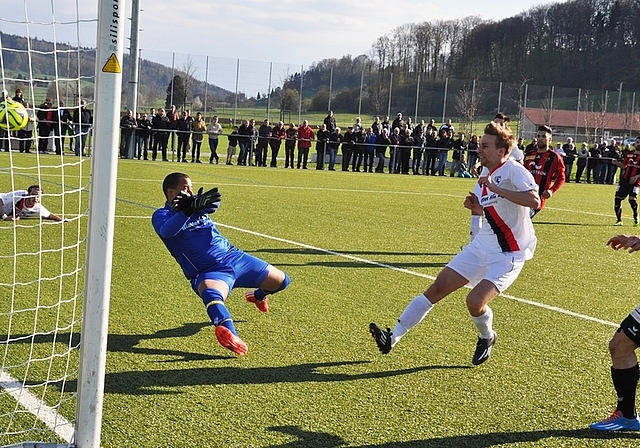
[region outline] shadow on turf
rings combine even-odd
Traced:
[[[362,447],[385,448],[415,448],[428,447],[457,448],[461,447],[470,448],[487,448],[510,443],[535,442],[551,438],[579,439],[587,446],[587,439],[598,440],[635,440],[640,439],[640,434],[634,433],[621,433],[599,432],[588,429],[577,429],[575,430],[551,430],[496,433],[455,436],[403,442],[391,442],[380,444],[372,444],[362,445]],[[327,433],[306,431],[296,426],[275,426],[267,428],[269,431],[278,432],[296,437],[298,440],[279,445],[272,445],[279,448],[299,448],[313,446],[329,448],[349,445],[341,437]]]
[[[330,250],[338,254],[359,255],[409,256],[455,256],[455,253],[447,253],[403,252],[366,251],[354,250]],[[253,253],[270,253],[279,254],[302,255],[325,255],[330,256],[333,254],[325,252],[325,250],[318,250],[307,248],[266,248],[249,251],[247,251]]]
[[[194,336],[204,328],[212,326],[210,322],[202,322],[198,323],[188,323],[176,328],[161,330],[151,334],[108,334],[108,352],[124,352],[138,354],[158,356],[168,356],[174,358],[164,362],[201,361],[233,358],[233,356],[219,356],[201,353],[194,353],[170,349],[137,347],[142,341],[169,338],[182,338]],[[80,339],[79,334],[75,333],[70,337],[70,333],[60,333],[55,335],[51,334],[23,335],[12,334],[11,338],[16,340],[13,344],[21,343],[28,344],[50,344],[54,342],[65,345],[78,346]]]
[[[584,226],[584,223],[570,223],[554,222],[534,221],[533,220],[534,225],[543,225],[564,226]],[[590,224],[588,224],[592,227],[594,226]],[[607,225],[610,226],[612,225]]]
[[[180,388],[193,386],[286,383],[326,382],[351,381],[365,379],[394,377],[423,371],[443,369],[467,369],[471,366],[422,366],[390,371],[362,373],[358,374],[330,373],[323,372],[318,369],[334,367],[365,364],[371,361],[344,361],[339,362],[311,363],[285,366],[244,368],[240,367],[209,367],[169,370],[135,371],[108,373],[105,380],[105,392],[135,395],[175,394],[181,393]],[[65,391],[74,391],[76,387],[76,381],[68,381],[65,385]]]
[[[446,266],[447,262],[422,263],[418,262],[412,263],[399,263],[397,262],[389,263],[382,261],[371,260],[367,262],[353,261],[346,261],[324,262],[319,261],[315,262],[295,263],[277,263],[278,267],[283,268],[289,266],[309,266],[335,268],[366,268],[370,269],[375,268],[386,268],[386,266],[392,266],[395,268],[409,269],[407,268],[442,268]]]

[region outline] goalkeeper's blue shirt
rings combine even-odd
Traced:
[[[165,207],[156,210],[152,216],[152,225],[169,251],[179,264],[186,278],[191,280],[201,273],[214,269],[220,263],[243,253],[234,246],[224,237],[220,233],[206,212],[197,212],[188,217],[182,212],[174,212],[169,204],[165,204]]]

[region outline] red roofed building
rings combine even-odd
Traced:
[[[534,108],[524,108],[520,125],[521,136],[529,140],[535,137],[538,126],[548,124],[554,131],[554,140],[560,140],[556,137],[573,137],[575,141],[593,142],[595,137],[602,137],[606,138],[635,136],[640,134],[640,114],[622,113],[607,113],[587,111],[553,110]]]

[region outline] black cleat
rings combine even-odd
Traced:
[[[472,361],[472,365],[479,365],[489,359],[491,352],[492,347],[495,343],[497,339],[497,334],[494,330],[492,338],[486,339],[478,338],[476,349]]]
[[[369,327],[369,331],[371,335],[375,340],[378,347],[382,354],[387,354],[392,350],[391,341],[391,332],[389,328],[385,331],[380,329],[375,323],[370,323]]]

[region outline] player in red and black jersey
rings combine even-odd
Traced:
[[[618,226],[622,226],[622,202],[628,195],[628,201],[633,212],[634,222],[634,226],[638,226],[638,207],[637,198],[640,187],[640,136],[635,140],[635,146],[628,150],[623,151],[621,162],[617,160],[612,160],[612,163],[622,168],[619,184],[616,190],[615,195],[614,209],[617,220],[614,225]]]
[[[547,199],[560,189],[565,182],[565,168],[562,156],[553,151],[551,144],[552,140],[552,130],[549,126],[543,125],[538,127],[537,138],[537,146],[532,150],[525,154],[524,163],[524,167],[533,175],[536,182],[539,186],[539,194],[541,202],[539,208],[531,211],[531,217],[535,216],[544,206]]]

